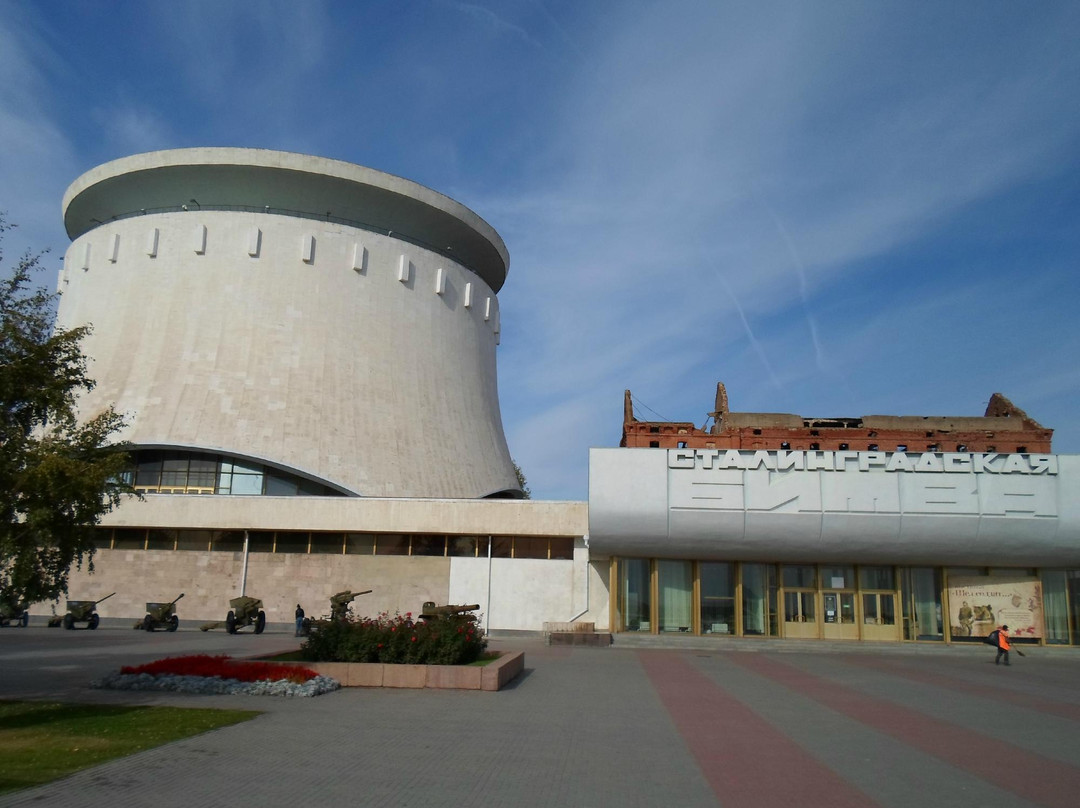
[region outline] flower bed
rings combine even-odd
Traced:
[[[121,674],[181,675],[228,678],[246,682],[284,679],[300,684],[316,676],[317,672],[299,665],[280,666],[249,660],[234,660],[226,655],[194,655],[188,656],[167,658],[139,666],[125,666],[120,669]]]
[[[227,656],[194,655],[168,658],[139,666],[124,666],[119,672],[92,683],[91,687],[133,690],[158,690],[207,694],[232,694],[298,696],[313,696],[338,689],[339,683],[333,679],[301,665],[285,665],[247,660],[234,660]]]
[[[316,622],[300,650],[304,661],[424,665],[466,665],[479,659],[487,646],[487,640],[475,614],[469,613],[450,615],[437,619],[414,621],[411,613],[390,615],[385,611],[374,618],[348,619]]]
[[[332,662],[310,663],[311,667],[324,676],[332,677],[343,687],[460,689],[470,690],[499,691],[524,671],[524,652],[503,652],[488,664],[483,666],[463,665],[459,666]]]

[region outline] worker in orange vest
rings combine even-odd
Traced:
[[[995,664],[999,664],[1003,655],[1004,657],[1004,663],[1007,667],[1010,663],[1009,658],[1010,645],[1009,642],[1008,625],[1002,625],[997,632],[997,643],[998,651],[995,660]]]

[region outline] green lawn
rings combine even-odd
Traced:
[[[0,793],[42,784],[80,770],[112,759],[250,719],[260,714],[256,711],[26,702],[0,700]]]

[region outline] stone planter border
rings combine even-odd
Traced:
[[[283,662],[274,664],[301,665],[336,680],[344,687],[422,688],[497,691],[504,687],[524,670],[524,652],[504,652],[499,658],[484,666],[411,665],[407,664],[321,662]]]

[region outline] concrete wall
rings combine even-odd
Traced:
[[[78,237],[68,249],[60,279],[59,325],[67,328],[90,323],[95,329],[82,345],[98,387],[79,402],[83,413],[93,413],[112,402],[130,421],[121,437],[133,443],[218,450],[264,460],[327,481],[364,496],[425,497],[481,497],[518,486],[503,432],[498,400],[495,351],[501,325],[497,296],[482,278],[445,256],[388,236],[329,222],[263,213],[193,210],[136,216],[99,226]]]
[[[626,556],[763,561],[979,566],[1062,567],[1080,565],[1080,456],[961,453],[810,452],[796,453],[645,449],[593,449],[590,453],[590,541],[597,551]],[[778,455],[805,457],[805,468],[778,468]]]
[[[487,623],[492,629],[541,631],[545,622],[567,622],[571,619],[596,623],[597,628],[607,628],[608,617],[607,562],[590,563],[587,549],[580,542],[573,560],[491,559],[482,558],[472,559],[452,558],[450,581],[450,603],[479,603]]]
[[[607,561],[589,562],[583,547],[572,560],[504,559],[468,558],[459,558],[250,553],[248,560],[245,594],[262,599],[269,622],[291,622],[297,602],[303,605],[308,616],[317,617],[329,612],[329,596],[339,591],[372,589],[370,594],[358,596],[353,603],[353,614],[372,617],[382,611],[418,614],[424,602],[464,604],[478,603],[488,629],[540,631],[544,622],[588,621],[606,629],[608,616]],[[182,592],[186,595],[176,606],[182,620],[215,621],[224,619],[230,598],[240,596],[243,574],[243,553],[198,551],[167,551],[99,550],[94,560],[95,572],[74,571],[70,579],[69,594],[72,599],[93,600],[117,592],[98,609],[100,616],[140,620],[146,601],[168,601]],[[33,615],[50,615],[50,604],[44,603],[30,609]]]
[[[102,519],[102,526],[243,530],[292,530],[436,533],[467,535],[584,536],[588,529],[588,504],[584,502],[513,500],[388,499],[329,497],[256,497],[209,495],[146,495],[143,500],[129,499]]]
[[[329,611],[329,596],[341,590],[374,590],[354,600],[354,613],[371,616],[381,611],[418,612],[423,603],[479,603],[491,629],[540,630],[544,621],[567,621],[588,606],[591,610],[579,618],[607,625],[606,563],[590,564],[584,540],[587,530],[587,503],[521,500],[405,500],[311,497],[257,497],[149,495],[143,500],[129,500],[103,520],[104,526],[184,529],[341,531],[520,536],[559,536],[575,538],[574,560],[492,559],[489,602],[488,558],[413,557],[287,553],[249,553],[245,593],[263,600],[269,621],[291,622],[296,603],[301,603],[310,617]],[[69,588],[70,599],[97,599],[114,591],[118,594],[101,604],[100,616],[139,619],[144,613],[145,601],[169,600],[185,592],[177,611],[182,620],[223,620],[230,599],[242,593],[243,553],[211,551],[99,550],[94,558],[95,572],[72,571]],[[50,603],[32,607],[32,615],[49,615]]]
[[[245,594],[262,599],[269,622],[292,622],[296,604],[301,603],[309,616],[316,617],[329,612],[329,596],[339,591],[373,589],[371,594],[359,596],[353,603],[354,614],[373,616],[381,611],[419,612],[424,601],[447,602],[450,558],[250,553]],[[114,591],[118,594],[101,604],[99,616],[138,619],[144,614],[145,601],[169,601],[182,592],[186,595],[177,605],[177,613],[182,620],[224,621],[230,599],[240,595],[243,576],[243,553],[196,551],[158,551],[98,550],[94,561],[95,573],[89,574],[84,570],[73,573],[69,585],[69,597],[80,600],[98,599]],[[36,615],[50,614],[50,604],[37,604],[30,612]]]

